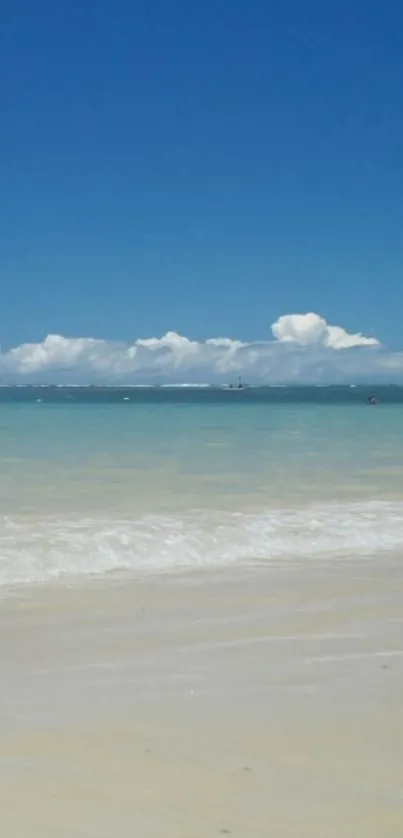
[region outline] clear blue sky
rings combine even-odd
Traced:
[[[251,0],[178,1],[172,0],[3,0],[1,16],[0,133],[1,165],[0,295],[1,341],[4,347],[42,338],[47,332],[124,339],[160,334],[171,328],[196,339],[225,334],[247,340],[269,338],[269,324],[281,314],[312,310],[348,330],[374,334],[390,346],[402,344],[403,282],[403,4],[397,0],[317,0],[278,2]]]

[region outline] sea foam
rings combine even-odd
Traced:
[[[322,504],[303,509],[273,509],[257,514],[199,511],[195,510],[180,517],[149,515],[131,519],[69,518],[28,520],[23,518],[4,518],[0,524],[0,585],[40,582],[122,570],[138,573],[189,568],[213,567],[238,563],[269,562],[273,560],[345,558],[396,550],[403,545],[403,503],[386,501],[349,504]]]

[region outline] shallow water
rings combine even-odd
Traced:
[[[123,569],[138,571],[275,560],[280,558],[366,555],[399,549],[403,544],[403,395],[398,388],[386,388],[380,406],[368,408],[364,391],[346,388],[276,388],[235,393],[205,390],[88,390],[3,388],[0,399],[0,584],[31,582]]]

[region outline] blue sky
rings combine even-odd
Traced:
[[[224,335],[246,341],[270,340],[270,326],[281,314],[313,312],[353,333],[375,336],[393,350],[402,346],[403,181],[402,162],[403,4],[365,0],[267,2],[226,0],[205,3],[119,0],[36,0],[4,0],[1,13],[2,46],[1,97],[1,344],[5,348],[42,340],[48,333],[127,341],[161,335],[170,330],[197,340]]]

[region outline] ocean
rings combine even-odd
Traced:
[[[200,387],[144,388],[96,388],[4,387],[0,389],[0,586],[7,587],[121,572],[134,574],[242,564],[358,558],[400,550],[403,545],[403,388],[377,388],[380,405],[368,406],[368,390],[358,387],[301,387],[253,388],[236,391]]]

